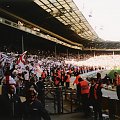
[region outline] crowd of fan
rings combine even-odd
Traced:
[[[77,73],[81,74],[100,69],[103,69],[92,66],[74,66],[71,64],[66,64],[63,57],[59,57],[55,58],[54,56],[43,56],[42,58],[42,53],[40,56],[36,55],[27,55],[26,51],[24,53],[20,55],[12,53],[8,53],[6,54],[1,52],[0,59],[0,80],[2,91],[2,97],[0,100],[0,107],[2,108],[0,112],[0,117],[7,117],[9,116],[9,119],[15,117],[15,116],[21,118],[20,114],[15,113],[17,112],[21,114],[24,119],[35,117],[35,114],[31,112],[31,109],[29,109],[30,106],[26,106],[30,103],[29,105],[30,105],[35,101],[34,105],[31,107],[37,106],[37,110],[39,109],[38,106],[43,106],[41,110],[44,114],[45,115],[40,114],[44,119],[48,120],[50,119],[49,115],[45,109],[44,106],[45,106],[44,95],[43,96],[44,90],[44,83],[45,81],[49,81],[54,85],[52,86],[57,86],[61,85],[65,87],[67,90],[70,86],[70,81],[69,76],[73,75],[75,76],[79,74]],[[16,102],[21,100],[17,100],[19,96],[25,96],[26,98],[26,102],[23,102],[22,107],[14,109],[15,110],[10,109],[10,105],[6,103],[6,95],[13,94],[13,93],[18,96],[14,98]],[[9,109],[10,113],[6,116],[6,109]],[[38,96],[37,94],[35,91],[38,91]],[[23,113],[19,112],[23,110]],[[37,97],[32,97],[32,95]],[[37,101],[41,101],[40,103]],[[25,112],[29,111],[29,113]]]
[[[25,80],[29,81],[30,77],[34,74],[36,77],[36,79],[40,79],[38,78],[41,77],[42,72],[44,71],[47,77],[48,77],[52,78],[52,74],[53,76],[55,72],[56,74],[58,70],[59,70],[65,74],[71,70],[73,73],[78,72],[82,74],[83,73],[84,73],[96,70],[102,68],[98,68],[93,66],[74,66],[71,64],[66,64],[64,60],[66,60],[66,58],[60,57],[55,58],[54,56],[45,56],[44,52],[40,52],[42,53],[38,55],[40,56],[34,55],[24,55],[25,58],[21,58],[24,60],[21,60],[23,65],[21,67],[21,64],[17,62],[19,61],[20,63],[20,56],[22,56],[22,55],[11,53],[5,53],[1,52],[0,57],[0,76],[2,84],[5,83],[5,76],[9,75],[14,83],[16,84],[19,84],[19,82],[17,83],[17,79],[18,80],[20,76]]]

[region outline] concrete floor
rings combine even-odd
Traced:
[[[93,117],[89,117],[87,118],[83,116],[83,113],[79,113],[81,112],[77,113],[73,113],[67,114],[55,115],[51,115],[51,120],[93,120]]]

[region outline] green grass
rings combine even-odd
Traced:
[[[112,79],[114,78],[114,72],[118,72],[120,75],[120,68],[116,68],[116,69],[109,71],[111,72],[107,75]]]

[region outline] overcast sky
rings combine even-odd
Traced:
[[[95,30],[99,37],[105,40],[120,41],[120,0],[73,0],[76,4],[80,10],[89,22],[93,29]]]

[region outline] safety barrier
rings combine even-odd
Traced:
[[[116,99],[112,99],[108,97],[103,97],[102,108],[103,108],[103,112],[104,112],[109,115],[109,118],[112,119],[120,119],[120,101]]]
[[[53,105],[50,112],[56,114],[66,113],[70,113],[74,111],[72,110],[75,109],[76,97],[76,91],[71,89],[64,89],[66,88],[62,86],[56,87],[46,86],[45,89],[45,97],[48,104],[48,100],[50,102],[49,106],[50,105],[54,104]]]
[[[54,105],[54,109],[53,113],[59,114],[68,113],[76,112],[75,109],[77,109],[79,107],[80,109],[81,105],[81,101],[77,99],[76,90],[69,88],[71,89],[65,89],[65,87],[59,86],[61,87],[48,87],[47,89],[49,88],[49,91],[52,92]],[[116,118],[120,118],[120,101],[115,99],[112,99],[108,97],[103,97],[102,107],[103,109],[103,114],[104,118],[108,119],[108,118],[112,119]]]

